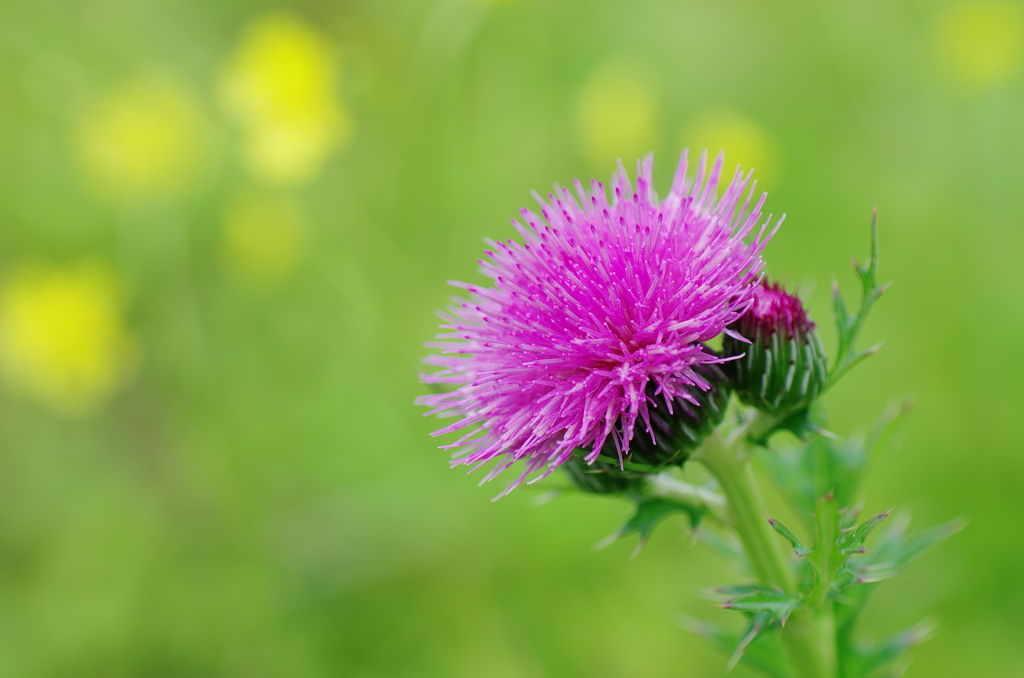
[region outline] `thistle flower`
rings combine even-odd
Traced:
[[[443,448],[457,451],[452,463],[477,467],[497,459],[485,482],[522,459],[526,470],[502,495],[537,470],[544,477],[582,448],[587,464],[594,463],[610,440],[621,468],[630,455],[635,436],[644,436],[655,446],[663,443],[651,421],[679,412],[679,400],[701,408],[700,394],[712,388],[703,368],[723,361],[703,345],[739,319],[749,304],[762,263],[759,255],[768,239],[765,221],[749,245],[744,239],[759,225],[764,194],[748,212],[755,184],[738,170],[720,198],[716,197],[723,161],[720,154],[709,173],[704,155],[692,180],[687,175],[687,155],[684,151],[669,195],[660,203],[651,185],[652,157],[639,162],[635,192],[621,164],[612,179],[614,197],[610,202],[602,183],[592,180],[590,193],[576,180],[576,194],[557,186],[546,202],[535,194],[542,216],[523,209],[523,222],[512,221],[523,241],[490,242],[480,271],[495,282],[489,287],[451,281],[469,293],[469,299],[454,298],[433,348],[443,351],[424,360],[443,369],[421,378],[428,383],[460,386],[457,390],[418,397],[417,403],[432,408],[428,413],[460,417],[433,435],[462,432],[461,438]]]
[[[766,280],[754,287],[752,302],[744,315],[730,327],[723,344],[723,356],[739,358],[724,366],[740,400],[770,414],[781,417],[808,406],[818,395],[826,383],[828,372],[825,355],[813,323],[797,297],[789,294],[777,283],[770,285]]]

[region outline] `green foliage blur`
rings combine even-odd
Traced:
[[[727,162],[757,167],[774,213],[789,215],[766,252],[770,274],[807,297],[828,351],[836,345],[828,295],[832,276],[854,293],[850,257],[866,257],[872,204],[879,208],[882,278],[896,283],[877,304],[860,344],[888,343],[826,396],[837,433],[864,430],[893,398],[916,398],[898,448],[883,455],[870,477],[865,515],[895,506],[921,527],[964,515],[970,527],[911,565],[903,578],[882,584],[864,623],[881,635],[934,615],[939,636],[919,649],[907,676],[1011,676],[1024,674],[1024,442],[1019,419],[1024,397],[1024,4],[1007,0],[776,0],[366,0],[266,2],[171,0],[4,0],[0,16],[0,677],[223,676],[397,678],[722,676],[726,657],[679,627],[681,613],[733,622],[700,596],[701,588],[735,580],[722,560],[688,535],[684,516],[665,521],[635,560],[629,538],[595,553],[590,547],[621,524],[630,507],[606,498],[572,495],[538,508],[532,488],[489,502],[504,485],[450,470],[421,410],[413,407],[421,356],[450,294],[446,279],[474,280],[483,238],[512,236],[509,219],[554,182],[608,177],[616,161],[655,151],[657,187],[665,193],[681,147],[725,149]]]

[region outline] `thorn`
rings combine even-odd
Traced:
[[[865,350],[861,352],[861,355],[867,356],[872,355],[878,351],[884,345],[885,341],[883,340]]]
[[[616,541],[620,539],[624,536],[621,530],[613,533],[593,545],[592,550],[596,552],[605,548]]]

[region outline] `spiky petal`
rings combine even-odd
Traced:
[[[621,460],[629,451],[635,428],[654,439],[649,408],[671,407],[675,397],[695,403],[694,390],[711,388],[694,366],[722,361],[702,345],[738,319],[750,303],[752,286],[762,266],[760,253],[771,234],[766,234],[767,221],[759,227],[764,194],[748,212],[755,184],[738,170],[720,198],[716,198],[723,161],[721,154],[707,174],[706,156],[702,156],[695,179],[687,177],[687,155],[684,150],[670,194],[660,203],[651,185],[652,157],[639,162],[635,191],[621,164],[612,179],[613,200],[596,180],[588,193],[577,180],[575,194],[557,186],[546,201],[537,196],[541,215],[523,209],[523,222],[512,220],[523,241],[490,242],[480,271],[494,281],[490,287],[451,282],[469,293],[469,299],[454,298],[434,347],[443,351],[424,360],[443,369],[421,378],[428,383],[459,385],[458,390],[419,397],[418,403],[432,408],[428,414],[459,416],[459,420],[433,434],[463,433],[446,448],[458,451],[452,465],[477,466],[498,459],[485,481],[523,459],[527,468],[512,487],[542,468],[544,475],[570,458],[574,449],[588,449],[587,462],[594,462],[606,440],[613,440]],[[743,240],[758,229],[750,244]]]

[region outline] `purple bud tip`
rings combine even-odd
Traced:
[[[741,320],[741,333],[748,338],[758,336],[758,331],[765,342],[770,341],[770,337],[784,330],[787,338],[791,339],[797,336],[802,336],[815,327],[814,323],[808,317],[799,298],[786,292],[778,283],[770,284],[764,279],[760,285],[754,286],[752,302]]]

